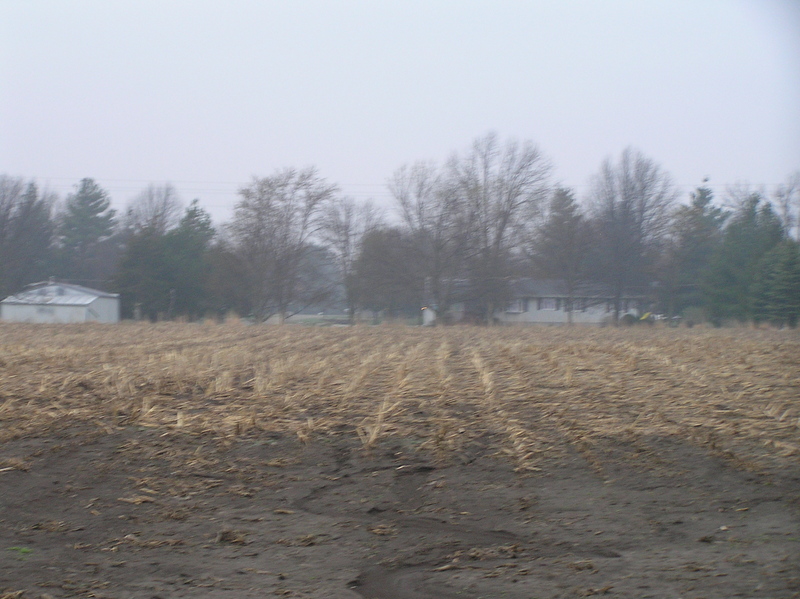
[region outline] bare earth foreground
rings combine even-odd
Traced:
[[[35,326],[0,324],[0,597],[236,598],[272,596],[367,599],[425,598],[676,597],[800,597],[800,337],[796,331],[627,329],[323,328],[202,325]]]

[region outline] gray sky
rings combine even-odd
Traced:
[[[229,219],[238,188],[281,167],[314,165],[349,196],[389,204],[385,181],[402,164],[420,159],[444,160],[487,132],[536,142],[555,164],[555,179],[584,193],[603,160],[631,144],[662,165],[687,192],[708,175],[718,194],[735,181],[774,186],[800,167],[800,0],[396,1],[156,1],[0,0],[0,173],[31,178],[64,196],[81,177],[92,177],[109,190],[120,208],[149,183],[173,182],[185,203],[197,196],[217,221]]]

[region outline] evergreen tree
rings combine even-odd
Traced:
[[[115,225],[115,211],[110,208],[110,199],[107,192],[103,189],[91,178],[84,178],[78,185],[75,193],[68,196],[59,229],[64,276],[86,284],[97,284],[109,273],[101,272],[102,257],[99,252],[102,242],[112,235]]]
[[[769,203],[762,203],[761,198],[758,194],[752,194],[743,201],[723,233],[722,242],[712,257],[709,269],[702,286],[712,322],[718,325],[725,319],[736,319],[743,323],[753,317],[752,294],[758,266],[762,258],[777,244],[784,238],[784,230],[780,220]]]
[[[568,322],[572,323],[572,308],[574,297],[580,286],[588,277],[587,269],[589,248],[591,243],[590,229],[571,190],[558,187],[552,196],[547,217],[537,231],[532,248],[533,265],[536,273],[547,278],[556,279],[562,282],[567,296],[567,306]]]
[[[207,306],[206,291],[210,266],[207,255],[215,232],[209,214],[199,206],[198,200],[194,200],[187,209],[178,226],[167,233],[165,237],[166,253],[165,258],[168,262],[168,268],[172,278],[173,300],[172,310],[174,314],[181,314],[194,318],[199,317]]]
[[[210,217],[195,200],[187,209],[178,226],[166,232],[155,226],[146,226],[131,234],[116,279],[117,290],[122,294],[124,315],[130,316],[138,305],[144,315],[153,320],[162,317],[172,318],[181,314],[195,319],[206,308],[206,283],[209,269],[207,254],[214,232]]]
[[[753,287],[753,315],[755,322],[766,321],[778,326],[787,325],[794,328],[800,318],[800,243],[787,239],[778,244],[763,257],[759,264]]]
[[[150,229],[146,229],[129,237],[115,280],[115,290],[121,294],[123,316],[129,317],[140,310],[143,315],[155,321],[160,315],[166,315],[170,307],[171,278],[166,257],[168,253],[164,236]]]
[[[247,266],[231,245],[224,238],[215,240],[209,248],[206,255],[206,261],[208,265],[205,293],[206,301],[209,309],[217,313],[221,317],[232,311],[239,315],[248,315],[253,313],[252,299],[255,293],[250,287],[252,281],[247,275]]]
[[[703,302],[701,283],[707,272],[711,258],[721,242],[723,225],[731,214],[713,203],[713,191],[705,186],[700,186],[691,195],[691,204],[677,207],[673,217],[669,239],[660,264],[662,299],[665,312],[670,315],[679,314],[688,308],[701,306]]]

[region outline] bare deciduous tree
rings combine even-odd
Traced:
[[[250,185],[240,190],[241,199],[234,209],[234,216],[229,229],[235,249],[245,267],[254,315],[262,321],[277,313],[283,320],[288,314],[291,306],[298,302],[312,302],[318,298],[318,290],[312,287],[313,283],[301,271],[310,254],[312,237],[320,226],[319,216],[324,204],[331,199],[337,188],[318,176],[314,168],[299,170],[288,168],[264,178],[254,178]]]
[[[778,186],[774,193],[773,197],[785,229],[788,235],[800,240],[800,171],[796,171],[788,177],[786,183]]]
[[[417,162],[410,166],[404,166],[397,170],[388,183],[389,190],[394,198],[403,221],[411,236],[413,253],[410,257],[418,267],[420,278],[424,281],[427,295],[425,299],[438,314],[445,314],[451,305],[453,286],[465,254],[463,222],[463,210],[465,205],[454,184],[448,181],[433,163]]]
[[[670,209],[676,197],[676,191],[669,175],[653,161],[634,149],[628,147],[623,152],[617,165],[607,158],[595,179],[592,192],[593,223],[597,253],[597,278],[606,285],[614,300],[614,323],[618,322],[621,309],[621,301],[624,294],[634,292],[643,293],[662,238],[667,234],[670,223]]]
[[[126,228],[135,233],[147,230],[152,234],[163,235],[169,230],[177,226],[182,214],[183,208],[176,190],[172,184],[168,183],[161,186],[151,185],[138,194],[129,206],[126,213],[125,224]]]
[[[2,175],[0,179],[0,297],[17,292],[26,284],[30,283],[43,276],[43,269],[51,248],[54,231],[51,212],[55,197],[51,194],[39,192],[35,184],[31,182],[26,185],[23,180]]]
[[[474,141],[471,151],[464,158],[452,157],[449,167],[451,181],[464,203],[465,221],[463,225],[468,232],[467,266],[473,293],[487,321],[491,322],[493,313],[507,301],[510,255],[521,243],[520,231],[540,207],[549,190],[548,182],[551,166],[538,147],[531,142],[519,143],[511,139],[502,148],[495,133],[491,133]]]
[[[380,212],[370,202],[358,203],[350,197],[341,197],[334,200],[326,205],[322,212],[320,237],[334,255],[336,259],[347,306],[349,321],[353,323],[358,304],[358,289],[356,273],[356,263],[362,249],[365,236],[382,224]]]

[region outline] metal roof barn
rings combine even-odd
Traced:
[[[90,322],[113,323],[119,322],[120,314],[120,304],[119,295],[92,289],[78,285],[50,281],[30,284],[22,292],[8,297],[0,302],[0,320],[15,322],[48,323],[67,323]]]

